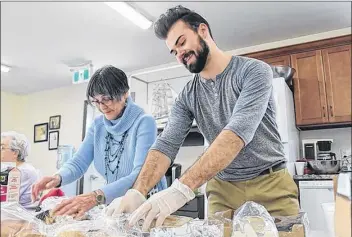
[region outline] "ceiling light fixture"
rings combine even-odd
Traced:
[[[12,69],[10,67],[5,65],[1,64],[1,72],[8,72]]]
[[[152,24],[152,22],[139,12],[130,5],[125,2],[105,2],[106,6],[107,5],[128,19],[141,28],[145,30],[149,28]]]

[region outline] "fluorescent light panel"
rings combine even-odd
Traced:
[[[125,2],[105,2],[106,5],[110,6],[110,7],[118,12],[125,17],[144,30],[149,28],[152,24],[152,21],[149,20],[144,16],[131,6]]]
[[[8,66],[1,64],[1,71],[4,72],[9,72],[11,68]]]

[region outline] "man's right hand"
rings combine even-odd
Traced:
[[[107,216],[115,216],[124,213],[131,213],[141,206],[146,200],[145,196],[137,190],[135,189],[131,189],[126,192],[126,194],[121,198],[117,198],[112,201],[107,208],[106,213]]]
[[[61,178],[60,175],[55,175],[53,176],[48,176],[44,177],[32,186],[32,195],[31,193],[32,202],[36,201],[38,199],[39,193],[45,190],[57,187],[61,182]]]

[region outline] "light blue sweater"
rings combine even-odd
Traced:
[[[116,198],[124,195],[133,185],[145,161],[148,152],[155,140],[157,135],[157,130],[155,121],[153,117],[145,113],[142,108],[135,104],[129,96],[125,110],[122,117],[112,121],[108,120],[102,115],[95,119],[89,129],[82,144],[71,160],[66,162],[58,172],[62,179],[62,186],[70,183],[82,177],[92,162],[93,161],[96,169],[109,183],[102,188],[105,195],[107,204]],[[105,157],[106,141],[107,131],[111,134],[116,141],[121,141],[123,133],[128,130],[118,169],[114,174],[108,169],[107,173],[108,179],[105,174],[106,172]],[[158,192],[168,187],[164,176],[157,185]],[[117,159],[115,163],[111,163],[110,168],[117,166]]]

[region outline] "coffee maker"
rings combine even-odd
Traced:
[[[333,139],[304,139],[303,141],[302,139],[303,156],[305,159],[324,160],[336,160],[336,154],[332,152],[331,153],[332,142],[333,144]]]

